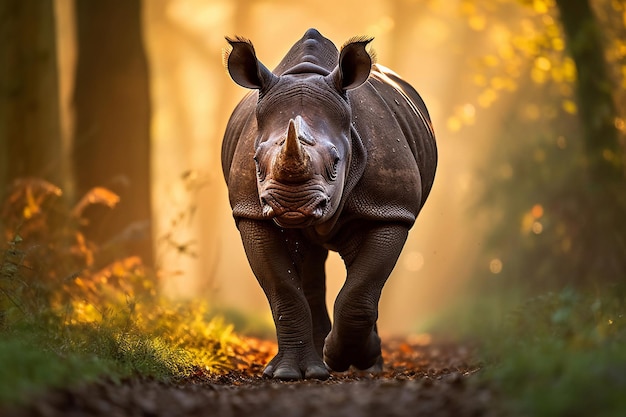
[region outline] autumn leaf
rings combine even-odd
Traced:
[[[118,204],[120,199],[118,195],[111,191],[103,187],[94,187],[87,193],[83,197],[73,209],[71,214],[76,218],[80,218],[85,208],[93,204],[101,204],[113,209]]]

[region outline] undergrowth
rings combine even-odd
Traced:
[[[2,206],[0,230],[7,244],[0,246],[0,404],[26,401],[35,393],[49,387],[66,386],[104,376],[117,379],[132,375],[152,377],[162,380],[180,379],[199,372],[221,372],[232,368],[233,349],[242,342],[222,318],[213,316],[206,304],[198,302],[175,303],[159,296],[157,273],[146,268],[138,257],[120,254],[112,261],[104,263],[99,259],[99,246],[85,238],[81,231],[82,212],[89,204],[105,204],[113,208],[118,198],[108,190],[96,188],[71,208],[61,198],[62,192],[52,184],[36,179],[25,179],[17,182]]]
[[[530,299],[508,314],[498,329],[489,332],[483,336],[484,357],[486,362],[482,378],[498,391],[499,396],[506,407],[513,415],[536,416],[586,416],[590,415],[602,417],[623,416],[626,409],[626,296],[626,287],[613,285],[600,291],[566,289],[558,293],[547,293]]]

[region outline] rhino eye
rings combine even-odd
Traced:
[[[338,152],[335,147],[331,148],[331,159],[332,163],[331,164],[327,169],[327,173],[330,180],[335,180],[337,177],[338,169],[338,165],[340,161],[340,157]]]
[[[256,154],[253,158],[254,162],[255,162],[256,172],[257,176],[260,181],[264,181],[266,175],[259,162],[257,155]]]

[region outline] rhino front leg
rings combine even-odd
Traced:
[[[329,378],[329,373],[315,348],[313,337],[311,314],[293,256],[289,251],[289,245],[280,229],[270,222],[239,219],[238,226],[249,262],[256,277],[264,291],[270,305],[276,329],[278,344],[278,353],[270,362],[264,371],[264,376],[284,380],[293,380],[305,378],[324,379]]]
[[[303,255],[303,261],[301,271],[304,292],[308,302],[312,316],[313,334],[314,342],[317,351],[321,358],[325,339],[331,329],[331,323],[326,304],[326,283],[325,264],[328,254],[328,250],[320,246],[314,245],[308,246],[304,245]]]
[[[359,369],[367,369],[382,370],[382,361],[380,339],[377,333],[376,324],[378,316],[378,304],[383,286],[392,271],[404,245],[408,234],[408,228],[401,224],[379,224],[367,230],[349,234],[351,238],[342,243],[339,249],[347,267],[347,278],[335,302],[333,329],[326,339],[324,350],[324,361],[333,371],[345,371],[352,365]]]

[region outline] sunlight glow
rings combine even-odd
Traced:
[[[425,261],[423,254],[417,251],[412,251],[407,253],[404,257],[404,266],[408,271],[413,272],[417,272],[423,268]]]
[[[231,17],[234,11],[234,5],[229,2],[208,2],[201,0],[175,0],[168,4],[166,12],[169,18],[176,22],[186,29],[190,29],[199,34],[207,33],[207,29],[217,26]]]
[[[490,261],[489,268],[492,274],[500,274],[503,268],[503,265],[502,261],[498,258],[495,258]]]
[[[367,33],[375,37],[379,37],[392,31],[395,25],[395,21],[389,16],[383,16],[375,23],[367,27]]]
[[[489,107],[496,101],[498,97],[498,93],[493,89],[489,88],[479,95],[478,100],[477,100],[479,105],[484,108],[488,108]]]

